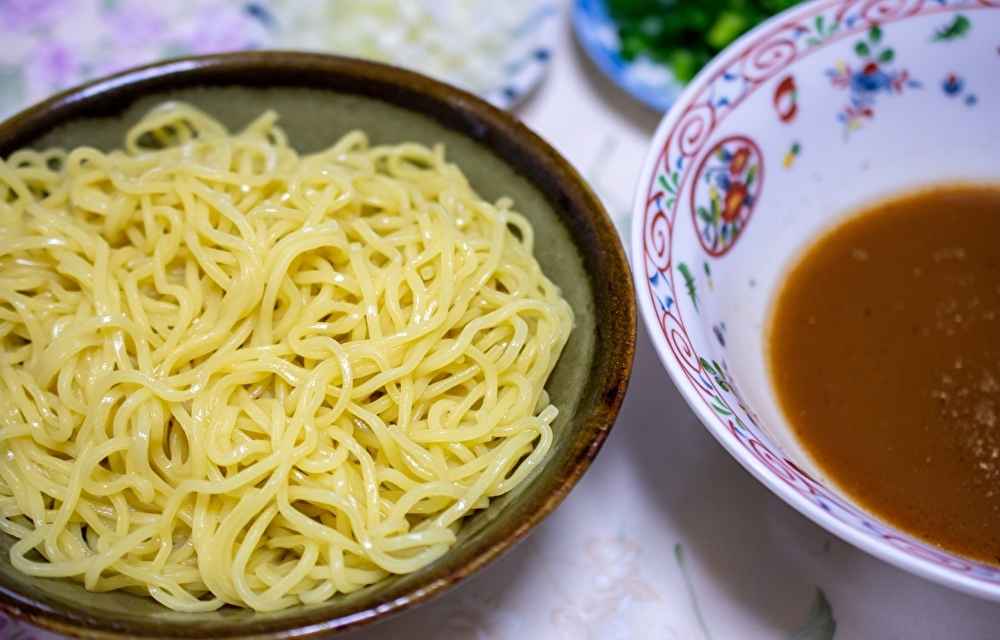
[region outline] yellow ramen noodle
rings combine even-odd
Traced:
[[[192,106],[170,102],[152,110],[127,134],[124,149],[106,153],[90,148],[16,152],[0,165],[0,529],[17,539],[9,555],[16,569],[34,576],[72,578],[94,592],[121,589],[150,596],[175,611],[206,611],[228,604],[264,611],[317,602],[426,565],[450,549],[462,519],[523,481],[550,449],[555,410],[543,388],[572,328],[572,311],[532,257],[533,227],[503,199],[492,205],[478,196],[439,145],[370,146],[363,132],[351,132],[326,151],[300,157],[268,111],[236,135]]]

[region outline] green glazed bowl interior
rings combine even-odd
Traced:
[[[121,147],[125,131],[150,108],[166,100],[183,100],[202,108],[236,130],[267,109],[276,110],[293,146],[302,153],[324,149],[352,128],[365,130],[374,144],[410,141],[445,144],[449,158],[463,169],[476,190],[488,200],[509,195],[536,230],[536,256],[547,275],[559,286],[575,312],[575,328],[546,388],[560,413],[555,425],[556,438],[547,460],[530,479],[465,522],[451,552],[425,568],[319,604],[262,614],[230,607],[209,613],[176,613],[146,598],[123,593],[90,593],[74,582],[23,576],[10,566],[8,551],[14,539],[0,534],[0,608],[34,623],[66,634],[87,638],[153,637],[176,638],[313,638],[370,621],[429,598],[483,566],[522,537],[563,499],[598,451],[614,421],[626,388],[632,362],[635,334],[635,306],[626,259],[617,235],[598,200],[564,158],[512,117],[463,92],[412,73],[377,64],[323,55],[280,52],[256,52],[181,59],[136,69],[65,92],[0,124],[0,158],[19,148],[88,145],[104,149]]]

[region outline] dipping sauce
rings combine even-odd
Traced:
[[[866,508],[898,527],[949,550],[993,564],[1000,564],[1000,186],[953,185],[915,193],[876,204],[820,237],[791,270],[774,304],[769,335],[770,367],[780,403],[800,442],[827,476]]]

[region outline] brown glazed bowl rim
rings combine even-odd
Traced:
[[[240,637],[264,640],[311,639],[354,628],[427,601],[482,568],[515,544],[561,503],[598,453],[614,423],[626,391],[634,357],[636,330],[636,308],[629,265],[619,236],[600,201],[574,167],[551,146],[512,115],[467,92],[410,71],[382,64],[325,54],[284,51],[251,51],[176,58],[134,68],[68,89],[22,111],[0,123],[0,157],[5,157],[61,124],[81,118],[118,115],[146,93],[193,87],[309,88],[369,96],[424,115],[487,146],[505,162],[541,190],[566,225],[587,268],[593,298],[601,295],[616,314],[615,322],[595,324],[595,351],[590,369],[605,373],[598,406],[573,420],[588,422],[582,430],[589,439],[561,469],[550,493],[508,533],[486,541],[482,549],[467,562],[400,597],[332,618],[317,614],[290,620],[288,627],[278,623],[267,630],[212,632],[214,638]],[[157,629],[109,629],[96,619],[81,619],[38,603],[30,595],[0,588],[0,611],[46,629],[74,637],[113,640],[136,637],[205,638],[194,626],[182,635],[155,636]],[[602,346],[615,353],[599,353]]]

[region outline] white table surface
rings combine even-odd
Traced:
[[[343,637],[353,640],[446,638],[450,640],[599,639],[715,640],[732,639],[987,639],[1000,637],[1000,606],[947,590],[884,564],[827,533],[776,498],[739,466],[703,428],[667,379],[640,321],[638,348],[630,389],[619,419],[599,457],[565,502],[524,541],[492,565],[431,603]],[[564,15],[550,75],[516,112],[572,161],[599,190],[621,229],[627,229],[633,187],[659,115],[632,101],[595,70],[575,43]],[[53,638],[47,634],[0,621],[1,638]],[[821,589],[830,609],[813,610]]]
[[[721,448],[688,408],[661,367],[640,320],[638,347],[630,388],[618,421],[599,457],[564,503],[521,544],[464,584],[427,605],[346,637],[353,639],[428,638],[473,639],[519,640],[529,638],[624,640],[820,639],[829,637],[813,617],[814,628],[805,629],[819,588],[829,603],[838,639],[984,639],[1000,637],[1000,606],[937,586],[883,563],[824,531],[769,492]],[[620,229],[627,230],[634,185],[660,115],[633,101],[597,71],[576,44],[566,19],[548,79],[516,112],[577,166],[601,194]]]

